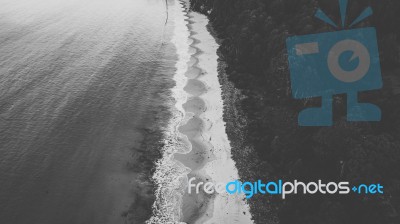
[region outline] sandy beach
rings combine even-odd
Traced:
[[[231,158],[231,148],[225,129],[226,125],[223,119],[223,104],[221,86],[218,79],[218,57],[217,53],[218,45],[216,41],[207,28],[208,26],[208,21],[207,17],[195,12],[188,12],[188,26],[190,33],[190,47],[189,51],[191,55],[188,65],[188,70],[185,75],[188,79],[186,86],[184,88],[187,94],[187,102],[182,105],[185,112],[185,116],[178,130],[186,136],[190,143],[191,149],[189,153],[178,153],[174,155],[175,159],[191,170],[187,177],[189,179],[195,176],[197,181],[210,181],[216,183],[223,182],[227,182],[239,179],[235,163]],[[209,195],[202,192],[199,194],[188,194],[186,189],[182,202],[182,214],[181,221],[188,223],[239,223],[243,224],[252,222],[249,208],[244,199],[244,195],[229,195],[226,193]]]
[[[175,101],[174,115],[170,122],[169,127],[165,132],[166,139],[162,150],[163,156],[156,164],[156,169],[153,179],[157,186],[155,193],[156,200],[153,206],[153,216],[146,223],[151,224],[159,223],[216,224],[253,223],[244,195],[229,195],[225,193],[207,194],[203,192],[188,194],[188,180],[194,176],[197,182],[227,183],[239,179],[238,173],[231,154],[231,147],[226,132],[226,125],[223,119],[223,103],[221,85],[218,78],[218,59],[217,50],[219,46],[216,40],[209,31],[209,22],[206,16],[188,10],[188,1],[175,1],[169,6],[169,11],[175,19],[175,34],[172,40],[177,50],[178,60],[174,79],[176,84],[172,91],[172,96]]]

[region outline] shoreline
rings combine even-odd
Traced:
[[[244,194],[232,195],[225,193],[209,195],[202,191],[198,194],[188,194],[187,184],[190,178],[196,177],[197,182],[225,183],[239,179],[238,171],[231,152],[232,148],[227,134],[224,110],[223,92],[219,72],[219,56],[217,52],[219,45],[208,18],[204,15],[190,10],[189,0],[176,0],[169,11],[174,14],[174,34],[172,41],[176,48],[178,57],[174,79],[176,84],[172,91],[172,96],[174,100],[173,115],[165,132],[164,145],[161,150],[162,158],[156,162],[156,168],[152,179],[156,186],[154,193],[156,199],[153,205],[153,216],[145,223],[207,224],[217,223],[242,224],[253,223],[251,213]]]
[[[184,123],[184,113],[183,105],[187,100],[187,95],[184,90],[187,80],[185,73],[187,71],[190,55],[188,51],[189,45],[187,42],[189,32],[186,26],[187,22],[187,10],[183,0],[171,1],[168,11],[173,19],[174,29],[171,41],[175,48],[178,59],[175,65],[176,70],[173,78],[175,85],[171,90],[171,112],[173,116],[168,122],[168,127],[164,131],[165,136],[163,145],[160,151],[163,157],[155,162],[155,171],[152,179],[155,185],[154,194],[156,199],[152,207],[152,217],[145,222],[148,224],[171,223],[181,223],[180,221],[182,214],[180,206],[182,203],[182,197],[184,193],[184,185],[187,175],[191,170],[174,159],[174,154],[187,152],[189,147],[187,143],[187,138],[179,132],[178,128]]]
[[[197,181],[228,182],[239,178],[235,163],[232,159],[230,142],[226,133],[226,125],[224,121],[224,104],[219,76],[219,56],[217,55],[218,41],[206,16],[199,13],[187,10],[187,26],[190,33],[189,40],[191,40],[189,51],[191,55],[188,65],[188,70],[185,75],[188,79],[187,84],[184,89],[188,96],[187,101],[183,105],[185,112],[185,117],[179,128],[180,132],[188,137],[191,147],[190,153],[175,153],[174,158],[186,167],[190,168],[191,172],[187,175],[188,179],[196,177]],[[244,200],[244,195],[213,194],[209,196],[203,192],[197,195],[185,193],[182,202],[182,214],[181,221],[187,223],[252,223],[249,207]]]

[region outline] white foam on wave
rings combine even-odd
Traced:
[[[169,123],[167,130],[165,130],[165,144],[161,150],[162,154],[162,158],[156,162],[156,170],[153,176],[156,187],[155,195],[156,199],[153,205],[153,216],[145,223],[152,224],[168,223],[166,224],[180,223],[182,198],[184,194],[184,184],[187,180],[187,175],[191,170],[173,159],[173,155],[178,152],[181,153],[191,151],[191,146],[187,144],[187,137],[179,132],[178,128],[184,121],[185,112],[182,105],[187,101],[188,94],[184,91],[188,79],[185,75],[188,68],[187,64],[190,60],[189,47],[190,43],[188,38],[190,33],[187,27],[187,22],[186,9],[182,6],[180,1],[176,1],[169,8],[170,18],[174,18],[174,32],[172,41],[177,51],[178,59],[176,65],[176,72],[174,76],[175,86],[172,90],[172,95],[175,102],[175,106],[173,116]]]

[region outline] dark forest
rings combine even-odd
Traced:
[[[319,7],[336,22],[340,24],[339,7],[337,0],[191,0],[191,8],[208,16],[216,33],[221,45],[219,49],[220,63],[224,63],[223,71],[231,82],[243,95],[234,102],[235,111],[240,114],[230,117],[231,109],[225,108],[227,114],[225,119],[228,124],[228,134],[233,144],[233,156],[237,164],[241,178],[246,181],[282,179],[288,181],[298,180],[303,181],[348,181],[355,184],[366,183],[381,183],[386,187],[384,196],[334,195],[301,195],[291,196],[285,200],[275,196],[257,195],[249,200],[251,212],[256,223],[307,224],[400,224],[400,52],[400,0],[349,0],[348,14],[349,21],[355,19],[368,5],[373,8],[374,14],[356,27],[376,27],[377,31],[384,87],[379,90],[359,93],[360,101],[372,102],[382,109],[382,122],[352,122],[346,121],[346,95],[338,95],[334,97],[334,127],[299,127],[297,123],[298,113],[304,108],[321,104],[319,99],[293,100],[291,93],[285,39],[290,36],[335,31],[332,27],[313,17]]]

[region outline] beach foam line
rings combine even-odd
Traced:
[[[161,150],[162,158],[156,162],[155,172],[152,178],[156,186],[155,193],[155,201],[153,205],[153,216],[145,223],[150,224],[171,224],[180,223],[182,215],[181,207],[184,190],[184,186],[187,182],[187,174],[191,171],[173,158],[173,155],[178,152],[184,153],[190,151],[191,149],[186,136],[182,135],[177,128],[185,122],[185,111],[182,106],[187,100],[187,94],[184,90],[188,79],[185,75],[188,69],[188,63],[190,59],[189,48],[189,31],[186,25],[187,23],[186,7],[182,1],[176,1],[169,4],[169,17],[174,19],[174,34],[172,40],[177,52],[178,59],[176,65],[176,71],[173,78],[176,84],[172,90],[172,95],[175,105],[173,109],[173,117],[169,120],[168,128],[164,130],[165,138],[164,146]]]

